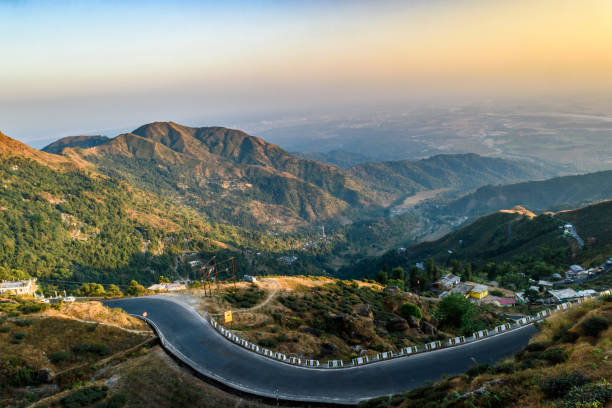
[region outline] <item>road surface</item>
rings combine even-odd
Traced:
[[[443,374],[457,374],[478,363],[492,363],[501,358],[511,355],[524,347],[537,329],[532,325],[478,341],[458,346],[362,366],[337,369],[319,369],[293,366],[273,360],[245,349],[229,341],[217,332],[193,308],[169,297],[151,296],[107,301],[103,303],[111,307],[120,307],[130,314],[141,315],[146,311],[148,318],[166,344],[167,349],[200,373],[237,390],[260,396],[284,400],[353,405],[362,400],[400,393],[440,379]]]

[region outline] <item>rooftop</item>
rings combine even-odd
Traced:
[[[25,287],[31,284],[31,280],[25,280],[23,281],[6,281],[0,282],[0,288],[8,288],[6,289],[14,288],[18,288]]]
[[[471,291],[477,293],[482,293],[487,291],[488,289],[488,287],[484,285],[479,284],[473,287]]]

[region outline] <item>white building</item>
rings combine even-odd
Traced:
[[[31,280],[11,281],[4,281],[0,282],[0,294],[5,294],[28,295],[34,295],[38,288],[36,283],[36,279],[29,279]]]
[[[571,275],[576,275],[584,271],[584,269],[579,265],[571,265],[566,273],[566,274]]]
[[[174,291],[185,290],[186,289],[186,285],[181,283],[161,283],[159,284],[154,284],[147,288],[148,290],[164,292],[170,292]]]
[[[434,286],[436,286],[441,289],[448,290],[456,286],[460,281],[460,277],[457,276],[453,274],[447,274],[434,284]]]

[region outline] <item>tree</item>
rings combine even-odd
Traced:
[[[411,316],[418,318],[416,319],[421,319],[422,317],[422,312],[420,308],[416,305],[412,303],[408,302],[406,302],[400,307],[399,311],[400,315],[406,319],[407,319]]]
[[[404,269],[400,266],[393,268],[391,272],[391,279],[404,281],[405,277],[405,273]]]
[[[132,280],[129,285],[127,292],[128,295],[135,296],[140,296],[146,293],[147,290],[135,280]]]
[[[388,282],[388,275],[386,271],[384,270],[382,270],[378,272],[376,276],[376,281],[384,285]]]
[[[86,283],[81,286],[76,292],[77,296],[88,297],[101,297],[106,295],[105,289],[104,289],[103,285],[96,283]]]
[[[473,276],[472,277],[473,273],[472,265],[469,263],[465,265],[464,270],[465,279],[469,281],[471,281]]]
[[[166,283],[170,283],[170,280],[166,277],[164,275],[160,275],[159,280],[158,278],[158,282],[159,284]]]
[[[461,271],[462,267],[461,263],[456,259],[452,259],[450,262],[451,272],[455,275],[459,275]]]
[[[472,319],[475,317],[476,311],[474,304],[459,293],[452,293],[442,299],[434,313],[439,320],[442,326],[465,329],[465,331],[469,331],[473,325]]]
[[[405,290],[405,284],[404,280],[396,279],[391,279],[387,281],[387,286],[393,287],[397,287],[402,290]]]
[[[106,295],[110,297],[120,297],[124,295],[118,286],[114,284],[110,284],[108,287],[108,289],[106,291]]]
[[[411,271],[409,278],[409,285],[411,289],[416,289],[418,284],[417,285],[418,279],[418,275],[420,271],[416,266],[414,266]]]
[[[434,273],[435,265],[434,261],[432,258],[428,258],[425,263],[425,270],[428,276],[433,278],[435,271]]]

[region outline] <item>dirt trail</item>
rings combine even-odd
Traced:
[[[250,312],[264,307],[276,297],[281,288],[279,283],[276,279],[272,278],[264,278],[259,281],[265,283],[273,283],[275,287],[269,294],[266,299],[262,302],[250,308],[237,309],[232,311],[232,313]],[[218,313],[210,315],[214,316],[219,316],[224,314],[222,313]]]

